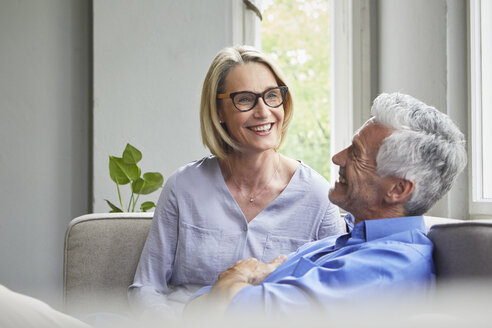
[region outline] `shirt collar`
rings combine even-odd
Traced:
[[[349,212],[345,217],[345,221],[350,232],[352,232],[352,236],[364,237],[365,234],[365,239],[368,241],[384,237],[393,234],[405,231],[417,229],[426,234],[426,229],[423,216],[415,216],[392,218],[368,220],[361,222],[354,227],[354,218]]]
[[[351,213],[348,213],[344,216],[345,224],[346,222],[347,232],[351,232],[353,230],[354,226],[355,219]]]

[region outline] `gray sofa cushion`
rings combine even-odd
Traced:
[[[103,310],[112,311],[124,310],[127,306],[126,289],[132,282],[138,261],[149,230],[152,217],[152,213],[117,213],[113,214],[95,214],[85,215],[72,220],[66,232],[65,240],[63,278],[64,283],[63,288],[65,311],[73,313],[90,312]]]
[[[440,224],[432,226],[428,235],[435,245],[434,254],[434,260],[436,268],[436,275],[439,282],[467,278],[490,278],[492,274],[492,220],[483,220],[479,221],[469,221],[442,225]]]

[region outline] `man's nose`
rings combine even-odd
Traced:
[[[346,159],[346,155],[348,150],[348,148],[346,148],[341,151],[334,155],[333,154],[332,161],[333,163],[339,166],[345,166]]]

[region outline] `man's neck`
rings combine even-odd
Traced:
[[[400,207],[395,207],[383,209],[380,210],[372,213],[366,213],[359,215],[355,215],[353,212],[352,214],[354,217],[354,226],[363,221],[370,220],[380,219],[391,218],[401,217],[405,216],[404,210],[402,206]]]

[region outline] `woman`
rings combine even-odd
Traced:
[[[329,183],[305,164],[282,155],[277,152],[285,137],[293,112],[292,98],[279,69],[262,53],[252,47],[238,46],[221,50],[212,62],[203,84],[200,115],[202,139],[213,155],[184,166],[168,178],[157,205],[149,235],[142,253],[133,284],[129,288],[129,300],[141,311],[167,313],[171,311],[180,312],[189,295],[202,286],[212,284],[220,273],[239,260],[252,257],[268,262],[281,253],[290,253],[305,243],[343,232],[344,226],[337,207],[331,204],[327,198]]]

